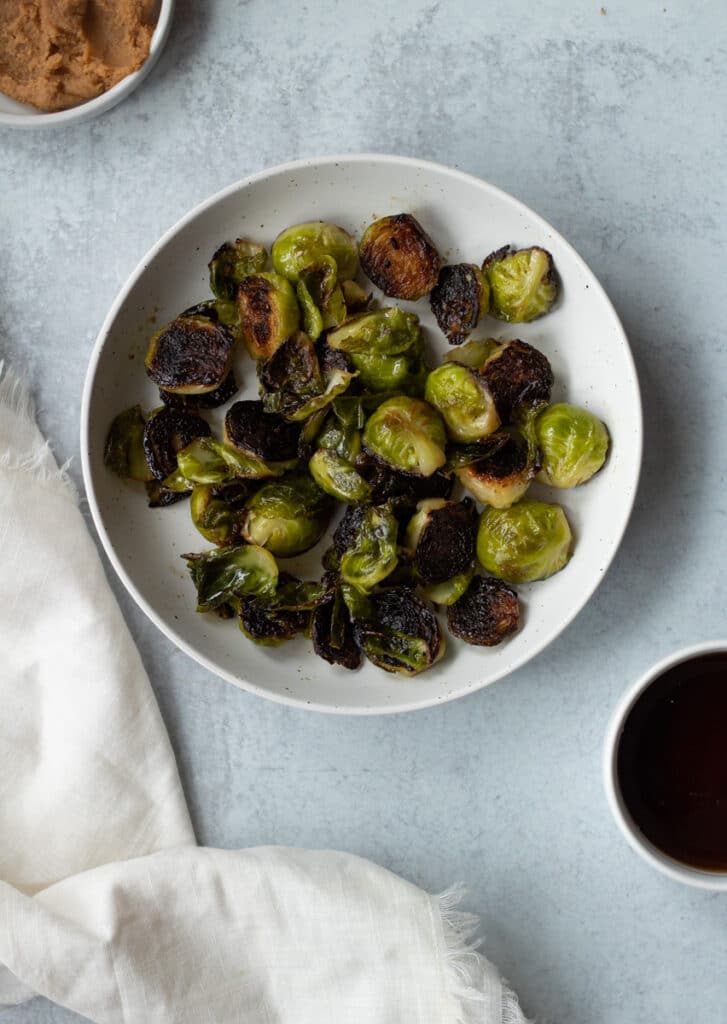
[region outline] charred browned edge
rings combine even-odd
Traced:
[[[320,379],[320,368],[315,348],[305,334],[296,333],[282,342],[275,351],[259,366],[259,380],[264,390],[271,393],[284,389],[298,390],[310,386]]]
[[[220,407],[232,399],[239,389],[233,372],[231,369],[221,385],[213,391],[191,395],[179,394],[159,389],[160,398],[165,405],[175,409],[206,410]]]
[[[521,475],[526,469],[530,460],[530,454],[524,438],[508,435],[507,440],[490,455],[478,461],[469,467],[469,472],[484,480],[494,480],[503,481],[509,478]]]
[[[334,604],[334,597],[315,607],[312,615],[311,634],[314,650],[316,654],[331,664],[338,664],[350,670],[355,670],[360,666],[362,659],[362,653],[355,639],[353,625],[346,611],[342,645],[334,648],[331,642],[331,629]]]
[[[454,484],[454,477],[438,471],[428,477],[424,477],[394,470],[386,464],[365,453],[366,464],[358,458],[355,463],[372,487],[372,500],[374,504],[382,504],[387,501],[391,501],[397,516],[412,510],[421,499],[439,497],[447,499],[451,496]]]
[[[507,244],[489,254],[484,260],[482,266],[482,271],[487,272],[493,264],[518,251],[514,246]]]
[[[448,626],[452,634],[471,644],[482,646],[495,646],[518,629],[520,620],[520,608],[517,595],[514,590],[501,581],[489,577],[475,576],[464,595],[447,609]]]
[[[257,400],[243,400],[233,404],[227,412],[225,420],[225,434],[229,443],[242,451],[248,452],[266,461],[286,461],[295,459],[297,455],[300,426],[294,423],[290,423],[275,414],[265,412],[262,401]]]
[[[434,661],[439,651],[442,640],[441,633],[437,619],[430,605],[415,594],[413,590],[405,585],[383,589],[371,597],[372,621],[355,625],[364,644],[367,633],[380,633],[385,636],[389,632],[399,633],[405,636],[419,638],[425,641]]]
[[[272,608],[254,598],[240,600],[239,613],[240,621],[250,637],[258,641],[271,640],[285,641],[290,639],[307,628],[310,617],[310,612],[291,611]]]
[[[177,453],[198,438],[210,436],[212,432],[208,423],[195,413],[185,410],[177,410],[165,408],[148,419],[144,427],[143,443],[146,460],[149,468],[155,478],[161,482],[177,470]]]
[[[554,380],[553,371],[547,358],[544,354],[524,341],[517,339],[507,343],[502,352],[485,364],[480,373],[489,386],[500,418],[503,423],[511,422],[514,414],[523,403],[549,403]]]
[[[271,296],[274,292],[274,284],[259,275],[249,275],[239,284],[237,292],[237,304],[240,315],[241,331],[245,341],[263,356],[272,354],[268,350],[276,328],[278,319]]]
[[[477,512],[473,501],[467,497],[461,501],[430,511],[414,555],[414,563],[418,576],[423,582],[432,584],[441,583],[467,570],[474,561],[477,524]]]
[[[477,326],[481,312],[482,287],[477,269],[473,265],[465,263],[442,267],[438,280],[430,295],[431,309],[440,328],[447,337],[450,344],[457,345],[462,343],[470,332]]]
[[[203,387],[210,391],[219,387],[229,373],[234,343],[232,336],[225,328],[206,317],[181,316],[177,318],[159,332],[152,342],[152,353],[147,366],[147,374],[157,386],[166,390],[172,390],[184,387]]]
[[[341,350],[333,349],[326,341],[325,335],[321,335],[316,343],[316,351],[318,358],[321,372],[326,376],[336,370],[342,370],[348,372],[353,372],[353,364],[349,355]]]
[[[384,293],[392,297],[414,301],[429,293],[436,284],[441,265],[441,260],[434,244],[416,219],[409,214],[398,214],[375,222],[366,231],[360,244],[360,260],[363,271]]]

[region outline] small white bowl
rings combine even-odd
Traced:
[[[147,59],[138,71],[131,73],[106,92],[77,106],[65,110],[47,113],[41,112],[29,105],[21,103],[0,92],[0,125],[22,129],[36,129],[61,126],[83,122],[109,110],[124,99],[139,86],[151,71],[158,59],[167,40],[171,24],[175,0],[160,0],[157,23],[153,34]]]
[[[669,856],[649,841],[630,815],[623,798],[618,777],[617,766],[619,746],[626,720],[640,695],[659,677],[671,667],[699,656],[727,651],[727,640],[702,643],[681,649],[665,658],[645,673],[624,695],[616,709],[607,732],[604,749],[603,771],[604,783],[608,802],[617,824],[631,847],[652,866],[674,880],[699,888],[717,891],[727,892],[727,872],[713,871],[692,867]]]

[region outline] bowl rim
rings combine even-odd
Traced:
[[[613,305],[600,282],[571,244],[552,226],[520,200],[477,176],[446,165],[413,157],[366,152],[301,158],[255,172],[218,191],[192,208],[165,232],[141,259],[122,286],[105,318],[94,343],[83,387],[80,428],[80,440],[83,480],[94,525],[109,561],[134,601],[161,632],[186,654],[213,674],[245,690],[290,707],[344,715],[392,714],[429,708],[472,694],[512,673],[543,652],[571,623],[588,602],[612,564],[630,520],[641,474],[643,443],[643,409],[637,371],[626,333]],[[536,656],[527,651],[505,672],[464,691],[453,689],[444,694],[413,700],[404,699],[391,705],[345,707],[270,691],[251,680],[243,679],[213,663],[182,636],[166,625],[138,590],[121,563],[105,528],[94,489],[90,461],[90,405],[96,370],[110,330],[122,305],[151,262],[175,235],[210,208],[228,197],[266,179],[290,174],[302,169],[345,164],[359,164],[373,161],[387,165],[401,165],[427,172],[448,175],[468,185],[483,188],[537,224],[568,250],[571,256],[592,281],[594,290],[601,298],[620,331],[636,397],[634,413],[636,424],[632,445],[636,455],[634,477],[623,522],[612,540],[601,572],[595,573],[590,586],[583,591],[573,610],[541,642]]]
[[[664,657],[644,672],[621,696],[612,715],[604,740],[602,766],[603,780],[607,801],[613,816],[621,832],[633,850],[641,856],[646,862],[671,879],[693,887],[714,891],[727,892],[727,871],[712,871],[691,866],[668,855],[649,840],[639,828],[627,809],[618,779],[617,760],[620,741],[624,726],[633,707],[640,696],[655,680],[670,668],[704,654],[727,652],[727,638],[720,640],[704,641],[677,649]]]
[[[25,130],[42,129],[80,123],[99,115],[117,105],[139,86],[152,70],[163,50],[169,35],[176,0],[160,0],[159,15],[153,32],[148,56],[140,68],[123,78],[110,89],[93,98],[75,106],[59,111],[33,113],[27,103],[28,112],[16,113],[0,111],[0,127],[9,127]]]

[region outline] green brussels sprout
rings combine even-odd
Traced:
[[[447,441],[444,423],[438,412],[425,402],[416,398],[397,396],[384,401],[369,418],[364,428],[363,442],[366,449],[381,460],[397,469],[420,476],[430,476],[446,462],[445,448]]]
[[[231,370],[234,342],[233,336],[226,327],[207,316],[182,315],[152,335],[145,358],[146,371],[151,380],[166,392],[188,395],[197,395],[214,391],[222,385]]]
[[[145,482],[153,479],[153,475],[147,463],[143,444],[145,419],[140,406],[136,405],[117,415],[113,420],[107,436],[104,451],[104,464],[119,477]]]
[[[268,359],[285,339],[297,331],[300,325],[300,310],[294,289],[286,278],[274,273],[265,273],[246,276],[237,288],[236,298],[240,321],[240,334],[249,354],[255,360]]]
[[[462,572],[441,583],[431,584],[422,587],[422,592],[427,599],[437,605],[449,606],[455,603],[466,592],[474,574],[475,569],[474,561],[469,568]]]
[[[357,396],[340,396],[331,403],[331,410],[317,438],[318,447],[335,453],[351,464],[361,450],[361,429],[365,423],[366,415],[361,398]]]
[[[460,364],[479,371],[494,352],[498,350],[499,344],[496,339],[489,339],[472,339],[459,346],[448,351],[444,357],[445,361]]]
[[[315,345],[304,332],[297,332],[279,346],[275,353],[260,366],[259,374],[261,386],[263,406],[266,412],[279,414],[291,422],[300,422],[329,405],[337,397],[346,391],[351,381],[357,374],[344,369],[335,368],[322,376]]]
[[[398,562],[397,540],[398,534],[398,521],[388,506],[370,506],[359,510],[360,515],[349,518],[349,528],[341,539],[341,526],[337,530],[333,541],[340,549],[340,572],[342,580],[366,594],[395,569]]]
[[[477,541],[477,555],[484,568],[492,575],[508,583],[524,583],[546,578],[562,569],[569,561],[572,543],[572,535],[565,513],[560,506],[526,498],[507,509],[487,508],[481,515]]]
[[[371,296],[355,280],[345,280],[340,283],[348,313],[353,313],[364,310],[368,306]]]
[[[486,381],[494,398],[498,413],[503,423],[510,423],[521,418],[533,409],[549,402],[554,379],[552,369],[546,356],[533,346],[517,338],[497,345],[479,371]]]
[[[478,501],[498,509],[507,509],[522,498],[539,469],[537,448],[525,434],[513,428],[498,435],[493,435],[493,450],[481,458],[457,469],[456,474],[461,483]]]
[[[373,353],[356,352],[351,358],[357,372],[360,384],[370,392],[377,393],[400,393],[416,397],[422,397],[428,371],[418,354],[407,353],[399,355],[383,356]]]
[[[500,580],[476,576],[461,597],[448,608],[447,616],[449,629],[456,636],[473,645],[492,647],[497,645],[519,628],[520,618],[520,608],[517,594]]]
[[[460,345],[488,311],[489,305],[489,285],[483,272],[475,265],[465,263],[442,267],[437,283],[430,295],[431,308],[437,323],[451,345]]]
[[[486,257],[482,268],[490,288],[490,314],[498,319],[510,322],[528,322],[544,315],[549,311],[557,297],[558,285],[551,254],[542,248],[536,246],[519,250],[506,246]]]
[[[193,524],[206,540],[218,546],[234,543],[238,540],[240,513],[249,494],[249,487],[241,480],[220,485],[202,484],[194,487],[190,501],[190,510]]]
[[[236,478],[261,479],[281,476],[296,466],[298,459],[275,461],[266,461],[251,453],[242,452],[210,437],[206,437],[194,441],[177,454],[178,478],[188,484],[220,485],[231,481]],[[175,475],[171,475],[164,483],[173,490]]]
[[[358,271],[358,255],[355,239],[342,228],[334,224],[321,221],[314,221],[291,226],[278,235],[272,246],[272,260],[275,271],[296,285],[302,271],[323,257],[332,257],[336,265],[338,282],[354,278]]]
[[[275,559],[270,552],[261,547],[247,544],[229,548],[214,550],[197,554],[186,554],[182,556],[186,561],[194,584],[197,590],[197,610],[203,613],[245,596],[273,596],[277,585],[278,569]]]
[[[337,268],[335,260],[329,256],[324,256],[300,272],[296,290],[299,303],[303,312],[303,325],[305,331],[315,342],[323,331],[339,325],[345,320],[347,311],[343,291],[337,281]]]
[[[426,382],[424,396],[426,401],[440,412],[445,422],[449,436],[453,441],[466,443],[477,441],[494,432],[500,425],[500,420],[491,391],[487,383],[476,371],[455,363],[445,363],[429,373]]]
[[[264,271],[268,257],[266,249],[261,245],[251,240],[238,238],[233,242],[226,242],[216,250],[208,265],[211,290],[218,300],[234,300],[238,285],[247,276]]]
[[[348,320],[341,326],[327,334],[327,344],[332,348],[352,355],[361,354],[384,356],[393,356],[414,351],[420,352],[421,332],[418,316],[395,307],[391,307],[360,314]]]
[[[319,541],[329,523],[334,504],[329,495],[325,494],[307,474],[296,473],[264,485],[248,500],[241,518],[241,534],[249,542],[266,548],[279,557],[290,557],[307,551]]]
[[[443,583],[452,577],[466,571],[473,563],[475,554],[475,542],[477,527],[477,513],[473,502],[468,497],[458,502],[437,498],[430,498],[419,502],[415,513],[408,524],[405,535],[405,544],[413,563],[416,579],[427,584]]]
[[[441,264],[441,260],[433,243],[416,219],[409,214],[400,214],[379,219],[369,226],[362,237],[359,249],[361,267],[370,280],[388,296],[414,301],[429,293],[436,286]]]
[[[604,465],[610,442],[608,430],[601,420],[588,411],[566,403],[559,403],[546,407],[535,419],[535,432],[541,455],[542,467],[537,479],[547,484],[560,488],[574,487],[589,480]]]
[[[310,460],[308,466],[310,474],[321,489],[338,500],[347,504],[364,504],[371,500],[371,487],[357,471],[351,463],[334,452],[320,447]]]
[[[386,671],[411,676],[421,673],[434,665],[443,655],[445,648],[445,640],[431,607],[417,596],[411,588],[404,586],[386,588],[370,598],[370,610],[367,616],[354,620],[354,631],[358,644],[373,663]]]

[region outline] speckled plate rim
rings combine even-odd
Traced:
[[[637,372],[626,333],[607,294],[594,274],[572,246],[547,222],[518,199],[478,177],[448,166],[411,157],[372,153],[358,153],[305,158],[274,166],[248,176],[219,191],[196,206],[171,227],[143,257],[118,294],[102,325],[93,348],[84,384],[81,413],[80,440],[83,478],[88,502],[95,527],[114,570],[135,602],[164,635],[194,660],[213,674],[241,688],[265,698],[295,708],[344,715],[368,715],[391,714],[437,706],[468,695],[509,675],[543,652],[570,624],[591,598],[613,561],[629,522],[638,487],[643,454],[643,411]],[[393,166],[406,166],[426,172],[449,175],[454,179],[485,190],[537,224],[545,234],[549,233],[563,245],[586,273],[617,326],[623,342],[625,356],[631,375],[637,407],[633,410],[637,429],[631,439],[635,455],[633,477],[623,522],[615,533],[601,572],[595,574],[591,586],[585,589],[573,610],[539,641],[537,653],[526,652],[500,675],[482,682],[478,687],[451,691],[443,695],[383,706],[343,707],[332,704],[307,700],[271,691],[220,667],[198,651],[181,635],[165,624],[138,590],[118,558],[104,525],[94,488],[89,458],[90,444],[90,407],[97,367],[109,333],[119,311],[132,289],[155,257],[179,231],[218,202],[262,180],[276,176],[293,174],[301,169],[372,161]]]
[[[150,73],[160,57],[169,35],[176,0],[161,0],[157,22],[151,39],[149,55],[139,70],[131,73],[106,92],[86,102],[66,110],[46,113],[33,112],[33,108],[26,104],[17,103],[18,113],[0,110],[0,125],[23,130],[29,130],[68,126],[89,120],[111,109],[133,92]],[[14,103],[6,94],[0,94],[5,99]]]

